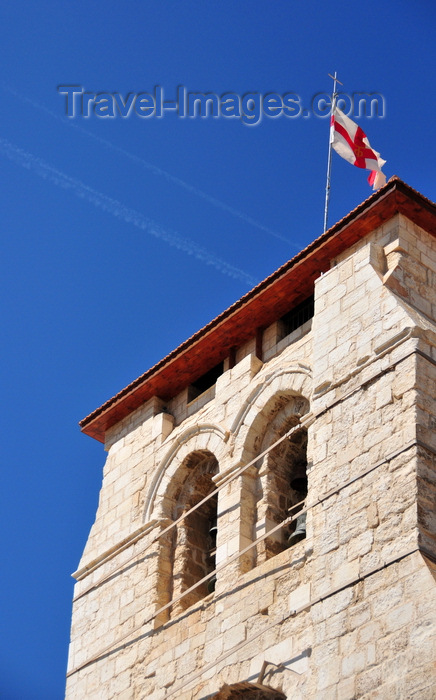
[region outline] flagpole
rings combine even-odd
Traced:
[[[329,139],[328,158],[325,201],[324,220],[324,233],[327,229],[328,211],[330,193],[331,171],[332,149],[332,130],[330,124],[329,129]],[[335,70],[334,76],[327,74],[333,81],[333,91],[331,105],[331,110],[330,115],[333,115],[333,113],[335,106],[337,94],[336,89],[337,83],[344,85],[337,78],[337,74]]]

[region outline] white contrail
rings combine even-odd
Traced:
[[[101,137],[94,134],[70,119],[61,117],[45,106],[21,94],[2,82],[2,87],[23,101],[27,102],[37,109],[43,111],[64,124],[72,127],[106,147],[124,156],[144,168],[160,176],[208,202],[214,206],[220,208],[247,223],[280,240],[295,249],[299,251],[300,247],[296,245],[283,235],[272,230],[256,221],[244,213],[232,207],[194,186],[158,167]]]
[[[117,200],[111,198],[93,189],[77,179],[71,177],[53,167],[40,158],[16,146],[4,138],[0,138],[0,152],[14,162],[61,188],[70,191],[79,198],[85,199],[96,207],[111,214],[124,222],[129,223],[171,246],[188,254],[208,265],[225,275],[244,282],[250,286],[255,286],[258,282],[244,271],[229,264],[202,247],[198,246],[195,242],[176,233],[168,231],[136,210],[127,207]]]

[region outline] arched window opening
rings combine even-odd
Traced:
[[[193,512],[185,517],[176,528],[173,549],[173,599],[182,594],[215,569],[216,538],[217,532],[217,495],[214,495]],[[179,485],[173,495],[173,518],[177,519],[196,505],[216,488],[212,478],[218,471],[218,462],[212,454],[206,451],[198,451],[192,453],[185,459],[177,476]],[[215,580],[213,576],[173,604],[173,614],[186,609],[206,596],[214,590]]]
[[[288,547],[296,544],[306,537],[306,511],[298,516],[298,512],[304,508],[308,490],[307,469],[307,430],[302,428],[291,438],[290,442],[294,449],[293,464],[291,473],[290,490],[290,496],[288,504],[288,514],[292,514],[296,518],[288,528],[287,533],[288,534],[287,541]],[[302,504],[297,507],[292,508],[298,504]]]
[[[256,538],[272,530],[279,523],[283,522],[290,514],[297,517],[290,526],[279,529],[257,545],[257,565],[295,544],[306,536],[306,520],[305,513],[298,517],[298,512],[303,508],[307,493],[307,429],[302,427],[284,440],[267,454],[259,471],[257,494]],[[278,413],[266,432],[262,446],[263,450],[299,423],[292,401]],[[302,502],[297,509],[292,507]]]

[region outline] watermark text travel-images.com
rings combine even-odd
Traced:
[[[264,117],[271,118],[285,117],[292,119],[313,116],[324,118],[330,116],[331,106],[331,96],[326,93],[318,93],[311,99],[309,108],[305,107],[300,96],[292,92],[281,94],[272,92],[264,93],[249,92],[242,94],[227,92],[220,95],[212,92],[190,92],[183,86],[178,86],[175,92],[175,99],[167,99],[164,88],[156,84],[152,92],[130,92],[124,96],[118,92],[89,92],[79,85],[59,85],[57,89],[60,95],[64,96],[64,104],[65,114],[70,118],[90,118],[94,116],[100,118],[126,118],[134,116],[144,119],[159,118],[172,114],[180,118],[229,118],[238,119],[245,125],[258,125]],[[337,93],[337,105],[348,117],[385,117],[385,99],[380,93]]]

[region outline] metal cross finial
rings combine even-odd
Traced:
[[[338,83],[343,86],[343,84],[337,77],[337,73],[336,70],[334,76],[329,73],[328,76],[334,81],[333,92],[333,98],[336,94],[336,84]]]

